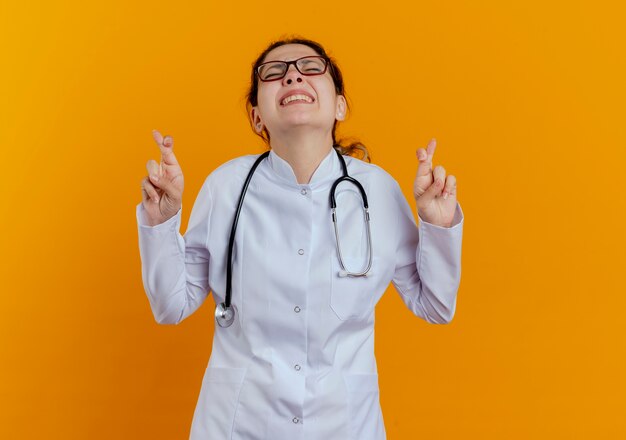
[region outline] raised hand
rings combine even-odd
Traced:
[[[173,152],[173,139],[169,136],[163,137],[157,130],[153,130],[153,136],[161,151],[161,160],[160,164],[151,159],[147,163],[148,176],[144,177],[142,181],[142,204],[146,211],[147,220],[151,226],[162,223],[175,215],[182,206],[182,194],[184,187],[183,173]]]
[[[426,149],[420,147],[416,152],[419,164],[414,185],[414,194],[419,215],[426,222],[440,226],[447,227],[451,226],[455,211],[457,202],[456,193],[456,178],[452,175],[447,176],[444,168],[440,164],[432,169],[432,161],[436,146],[436,140],[433,138],[429,143]]]

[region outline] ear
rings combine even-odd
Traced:
[[[337,97],[336,114],[336,119],[340,121],[344,120],[346,116],[346,111],[347,107],[345,97],[342,95],[338,95]]]
[[[250,111],[249,117],[254,129],[257,133],[261,133],[263,129],[263,123],[260,116],[258,109],[258,107],[253,107]]]

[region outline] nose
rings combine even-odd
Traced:
[[[288,69],[283,79],[283,84],[289,85],[290,84],[294,81],[296,81],[300,83],[303,81],[302,76],[298,70],[297,70],[295,65],[289,65]]]

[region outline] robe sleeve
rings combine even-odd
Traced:
[[[455,314],[457,294],[460,282],[462,236],[464,216],[458,200],[451,227],[442,227],[424,221],[418,214],[419,226],[417,226],[412,211],[395,179],[392,191],[397,220],[397,246],[395,271],[392,283],[408,308],[417,316],[432,324],[448,324]]]
[[[136,207],[136,217],[137,221],[143,286],[155,319],[159,324],[178,324],[197,310],[211,291],[208,280],[210,257],[207,244],[212,201],[208,178],[201,188],[191,212],[187,230],[184,237],[179,233],[182,211],[182,207],[173,217],[158,225],[150,226],[146,222],[144,206],[140,202]]]

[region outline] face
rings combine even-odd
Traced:
[[[258,105],[252,108],[250,115],[255,130],[260,133],[265,126],[270,133],[288,133],[290,129],[298,127],[309,126],[313,128],[332,130],[335,119],[342,121],[345,117],[346,101],[342,95],[337,95],[335,89],[329,66],[324,74],[311,76],[304,75],[297,71],[295,65],[290,65],[285,77],[279,80],[265,82],[258,80]],[[269,52],[263,61],[291,61],[305,56],[318,55],[313,49],[305,45],[295,44],[286,44],[278,47]],[[285,104],[281,102],[284,96],[296,90],[308,95],[314,100],[310,102],[296,100]]]

